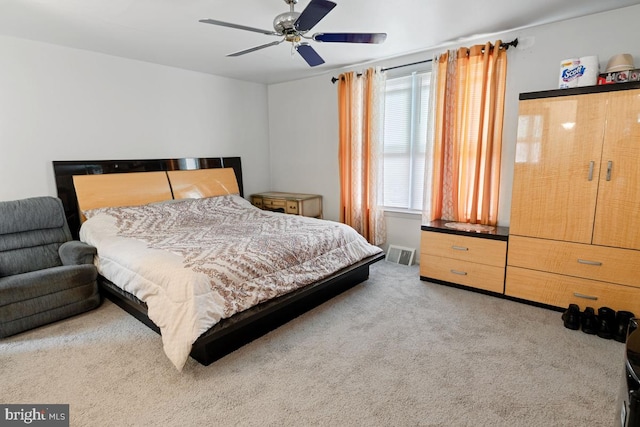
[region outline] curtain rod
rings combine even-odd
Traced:
[[[394,66],[380,69],[381,71],[385,71],[400,68],[426,63],[432,62],[432,59],[426,59],[428,60],[419,61],[411,63]],[[506,51],[510,46],[517,47],[518,43],[518,39],[517,38],[509,42],[504,42],[500,44],[500,48],[504,48]],[[330,81],[334,84],[339,80],[337,77],[332,77]],[[357,73],[359,77],[362,73]]]

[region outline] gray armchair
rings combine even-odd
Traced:
[[[96,282],[97,272],[93,262],[96,248],[72,239],[60,199],[52,197],[36,197],[22,200],[0,202],[0,338],[12,335],[96,308],[101,302]]]

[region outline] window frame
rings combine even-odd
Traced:
[[[387,157],[385,142],[385,132],[383,132],[383,143],[381,159],[383,172],[382,185],[380,191],[381,208],[387,212],[391,212],[411,214],[421,214],[424,208],[424,188],[422,198],[422,206],[411,206],[413,197],[414,186],[417,179],[424,180],[424,176],[418,177],[414,176],[415,172],[415,164],[416,154],[426,158],[427,143],[426,142],[428,131],[428,123],[424,123],[424,133],[418,135],[416,129],[421,127],[420,121],[423,109],[427,109],[423,119],[428,121],[429,112],[430,96],[423,97],[421,92],[424,85],[424,79],[417,87],[415,79],[419,76],[423,79],[427,78],[427,85],[430,86],[431,80],[432,66],[431,61],[424,61],[424,62],[405,67],[399,67],[395,69],[387,71],[386,82],[398,79],[412,77],[411,102],[411,109],[409,113],[411,117],[409,128],[411,129],[406,151],[403,155],[408,157],[407,161],[410,169],[409,178],[409,188],[406,194],[408,198],[408,206],[404,207],[400,206],[390,206],[385,204],[384,196],[385,192],[385,169],[384,164]],[[417,138],[424,138],[424,144],[421,150],[416,151]],[[387,114],[387,90],[385,87],[385,117]],[[423,175],[426,164],[423,169]],[[418,107],[415,103],[419,103]]]

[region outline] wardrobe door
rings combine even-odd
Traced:
[[[510,230],[510,234],[584,243],[591,243],[594,216],[598,186],[607,94],[598,94],[524,100],[520,104],[513,186]]]
[[[593,244],[640,250],[640,90],[609,92],[609,105],[601,165],[600,180],[593,237]]]

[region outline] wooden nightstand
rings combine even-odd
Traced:
[[[251,195],[250,200],[253,205],[262,209],[272,211],[317,218],[322,218],[322,196],[313,194],[290,193],[280,192],[265,192]]]
[[[494,230],[489,232],[473,232],[461,231],[449,228],[445,224],[449,221],[437,220],[421,226],[420,276],[424,280],[429,280],[439,283],[462,285],[467,287],[480,289],[504,295],[505,270],[508,236],[508,227],[498,227]]]

